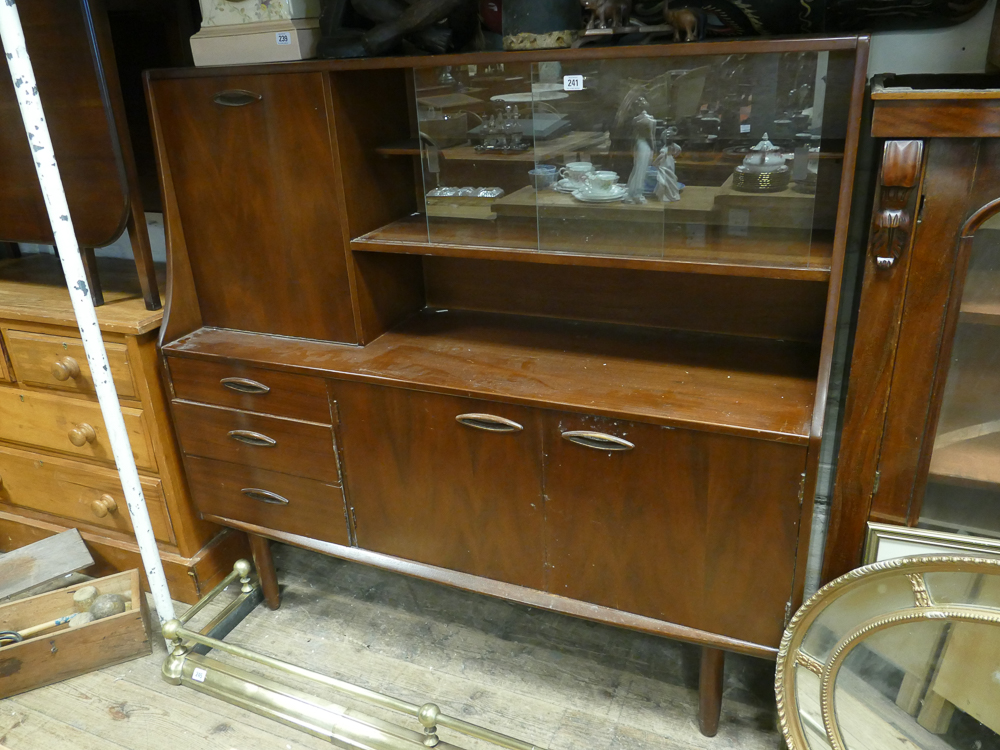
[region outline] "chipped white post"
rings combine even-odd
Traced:
[[[15,0],[0,0],[0,34],[50,222],[110,442],[156,609],[161,623],[174,619],[174,610],[148,513],[102,337],[63,187],[26,45]]]

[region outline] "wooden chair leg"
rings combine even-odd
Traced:
[[[95,253],[93,248],[80,248],[87,280],[95,308],[104,304],[103,293],[99,277]]]
[[[145,217],[141,209],[141,201],[137,196],[133,196],[132,205],[127,224],[127,231],[130,239],[146,309],[151,311],[158,310],[162,307],[159,294],[158,286]]]
[[[280,596],[276,573],[270,546],[270,540],[254,534],[248,534],[255,566],[260,580],[265,600],[270,609],[277,610],[280,606]]]
[[[701,661],[699,681],[699,694],[700,698],[699,717],[700,732],[707,737],[713,737],[717,734],[720,716],[724,682],[725,651],[718,649],[706,647],[702,647]]]

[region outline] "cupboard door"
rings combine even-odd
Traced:
[[[331,144],[323,73],[219,76],[149,81],[152,108],[167,156],[184,239],[198,295],[204,325],[356,344],[336,175],[337,169]]]
[[[767,646],[778,646],[792,589],[800,512],[799,490],[807,449],[771,442],[599,418],[552,413],[546,416],[543,435],[546,457],[544,473],[548,591],[558,594]]]
[[[340,414],[345,487],[355,515],[357,544],[363,548],[419,562],[534,588],[541,588],[543,566],[540,437],[536,411],[510,405],[339,381],[330,386]]]

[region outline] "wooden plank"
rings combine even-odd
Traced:
[[[663,202],[656,200],[648,200],[643,204],[609,203],[585,204],[569,194],[553,190],[536,191],[533,186],[527,186],[495,201],[492,206],[497,215],[538,219],[544,235],[546,220],[574,220],[584,218],[588,220],[642,222],[662,223],[667,222],[696,222],[710,224],[718,223],[711,215],[714,209],[718,189],[708,186],[691,186],[684,189],[678,201]]]
[[[0,599],[4,599],[24,590],[93,565],[94,561],[78,531],[73,528],[64,532],[6,554],[0,557]]]
[[[54,256],[42,254],[0,262],[0,319],[76,327],[76,320],[58,259]],[[146,310],[133,263],[122,259],[99,258],[98,267],[106,304],[96,309],[101,331],[128,334],[141,334],[157,329],[162,319],[162,310],[150,312]]]

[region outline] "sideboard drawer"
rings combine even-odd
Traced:
[[[94,393],[95,389],[82,341],[78,338],[7,330],[7,342],[14,372],[18,381],[28,384],[81,393]],[[114,383],[119,396],[133,399],[137,397],[125,345],[111,342],[106,344],[110,368]]]
[[[221,460],[338,484],[340,480],[335,450],[333,430],[329,426],[174,400],[173,409],[176,430],[181,447],[186,455]]]
[[[325,380],[246,366],[238,362],[211,362],[174,357],[167,357],[175,398],[197,402],[331,425],[331,413]]]
[[[114,458],[99,405],[94,402],[10,388],[0,390],[0,440],[57,451],[113,463]],[[142,410],[122,406],[126,428],[137,466],[144,469],[156,470],[155,455],[144,423]]]
[[[131,534],[132,528],[119,475],[115,471],[48,456],[0,447],[0,501],[5,503],[59,516],[95,526]],[[158,540],[170,543],[174,542],[160,480],[143,477],[140,481],[155,536]]]
[[[195,505],[204,514],[240,521],[270,529],[345,545],[349,544],[344,496],[339,487],[321,482],[226,462],[187,456],[185,463],[190,488]]]

